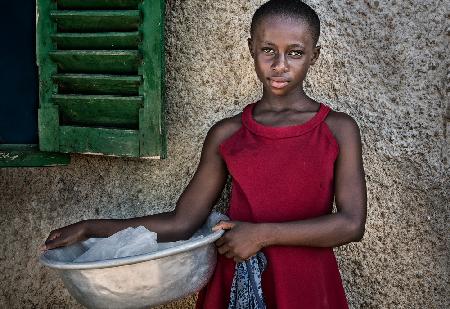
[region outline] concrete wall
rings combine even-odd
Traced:
[[[447,9],[444,1],[433,0],[373,1],[307,1],[316,8],[323,22],[322,49],[321,59],[311,73],[306,87],[313,97],[355,117],[361,126],[369,196],[367,232],[363,241],[336,249],[348,298],[352,308],[449,308],[449,223],[448,123],[445,117],[448,44],[445,26]],[[196,168],[202,141],[208,129],[215,121],[240,111],[242,107],[258,98],[260,91],[246,47],[249,21],[253,12],[263,1],[221,0],[168,0],[166,13],[168,159],[161,161],[149,161],[78,155],[72,155],[72,162],[68,167],[0,170],[0,230],[2,237],[0,244],[0,308],[81,308],[71,298],[54,272],[40,266],[37,261],[37,249],[51,229],[86,218],[114,217],[119,218],[149,214],[171,209]],[[191,308],[195,299],[191,298],[163,308]]]

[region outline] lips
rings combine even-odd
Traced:
[[[289,82],[287,79],[279,77],[271,77],[273,78],[269,78],[269,82],[271,86],[272,87],[277,89],[281,89],[287,86]]]

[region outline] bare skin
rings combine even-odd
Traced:
[[[333,247],[360,240],[363,236],[366,217],[366,190],[361,150],[361,140],[358,126],[352,118],[344,113],[330,112],[325,121],[336,139],[340,150],[335,166],[335,198],[337,209],[335,213],[305,220],[280,223],[258,223],[227,221],[220,222],[214,229],[226,229],[226,234],[216,242],[219,253],[238,261],[247,259],[266,246],[298,246]],[[303,90],[303,82],[310,66],[315,64],[320,54],[320,48],[315,45],[306,25],[300,21],[266,17],[257,28],[249,42],[249,48],[255,64],[255,70],[263,85],[263,96],[254,109],[254,120],[267,126],[285,126],[305,123],[319,110],[319,103],[308,97]],[[142,225],[153,231],[158,232],[158,241],[170,241],[187,238],[204,222],[224,187],[228,173],[225,163],[218,151],[218,146],[241,127],[240,114],[220,121],[211,128],[206,137],[197,171],[179,199],[174,211],[145,217],[119,220],[87,220],[51,232],[43,248],[48,249],[62,246],[91,237],[106,237],[126,227]]]

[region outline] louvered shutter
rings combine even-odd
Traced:
[[[164,1],[158,0],[37,0],[37,61],[39,68],[40,107],[38,112],[40,149],[44,151],[90,153],[121,156],[158,158],[165,157],[166,143],[163,113],[163,82],[164,76],[163,23]]]

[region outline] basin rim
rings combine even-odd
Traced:
[[[158,259],[173,255],[190,251],[213,243],[223,235],[224,231],[222,229],[203,237],[188,240],[177,246],[146,254],[127,257],[124,257],[99,261],[77,263],[71,262],[64,262],[52,260],[46,257],[46,253],[45,252],[40,255],[39,260],[42,264],[53,269],[70,270],[100,269],[104,268],[108,268],[139,263]]]

